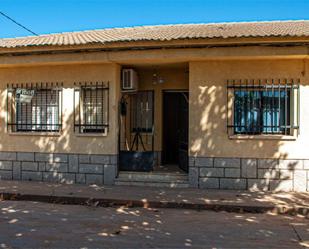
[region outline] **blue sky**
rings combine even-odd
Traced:
[[[184,23],[199,23],[220,22],[243,21],[276,20],[284,20],[309,19],[309,0],[196,0],[85,0],[0,0],[0,10],[13,18],[35,32],[40,34],[94,29],[143,25],[169,24]],[[25,36],[30,34],[26,31],[0,16],[0,38],[9,37]]]

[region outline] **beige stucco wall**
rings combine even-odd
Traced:
[[[116,154],[118,149],[117,146],[117,140],[118,118],[116,114],[118,106],[119,90],[120,67],[116,64],[109,63],[109,64],[50,66],[23,67],[7,68],[0,68],[0,94],[1,98],[0,113],[0,151],[50,152],[55,152],[95,154]],[[6,130],[6,89],[7,83],[31,83],[42,82],[63,82],[63,128],[60,134],[52,136],[31,134],[27,135],[13,134],[9,134]],[[81,136],[73,131],[74,126],[73,104],[74,82],[86,82],[91,82],[100,81],[109,82],[110,89],[109,92],[109,121],[110,127],[106,137],[98,136]]]
[[[301,60],[239,60],[237,61],[217,61],[191,62],[189,67],[190,75],[189,83],[190,93],[190,125],[189,129],[190,155],[200,156],[217,157],[279,158],[285,158],[302,159],[309,158],[309,128],[309,61]],[[300,134],[296,139],[291,141],[279,139],[265,139],[233,140],[228,138],[226,125],[227,107],[227,94],[226,81],[234,79],[273,79],[279,78],[296,79],[300,78],[301,82],[300,95]]]
[[[189,63],[189,69],[162,66],[156,70],[165,80],[164,84],[152,85],[153,68],[136,67],[140,78],[140,89],[151,89],[155,91],[155,150],[161,151],[162,145],[162,90],[167,89],[187,89],[189,81],[190,99],[190,125],[189,129],[190,155],[222,157],[253,157],[266,158],[273,157],[296,158],[309,158],[307,151],[309,147],[309,128],[309,109],[305,107],[309,105],[309,81],[308,71],[309,67],[309,61],[297,59],[273,60],[225,60],[193,61]],[[88,64],[84,64],[12,67],[0,68],[0,91],[1,97],[0,115],[1,119],[0,128],[0,151],[31,151],[54,152],[85,153],[104,154],[117,154],[117,141],[118,118],[117,111],[120,92],[120,66],[115,63]],[[295,78],[301,78],[300,129],[300,134],[295,141],[279,140],[229,140],[226,130],[226,79],[248,79]],[[64,98],[63,107],[63,130],[59,136],[10,135],[6,131],[6,95],[5,91],[7,83],[44,82],[51,82],[54,81],[63,82],[64,87],[63,94]],[[110,103],[109,118],[110,128],[107,137],[99,137],[79,136],[73,133],[73,83],[81,81],[103,81],[110,81]]]
[[[118,101],[121,93],[120,88],[120,65],[109,63],[104,64],[93,64],[65,65],[4,68],[0,68],[0,90],[1,98],[0,115],[1,119],[0,130],[0,151],[48,152],[69,153],[110,154],[118,154]],[[7,83],[30,83],[33,82],[63,82],[63,129],[59,135],[48,135],[31,133],[27,134],[14,134],[7,132],[6,127],[7,110],[6,105],[6,93]],[[110,82],[109,99],[109,121],[110,127],[106,137],[98,136],[81,135],[73,131],[74,120],[73,111],[73,92],[74,82],[85,82],[83,81],[92,82],[99,81]],[[153,84],[153,68],[137,68],[139,79],[139,90],[154,90],[155,114],[155,150],[159,152],[162,148],[162,96],[163,90],[184,89],[188,89],[188,72],[185,68],[169,67],[156,69],[159,75],[164,78],[164,84]]]

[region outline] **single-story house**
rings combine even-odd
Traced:
[[[0,178],[7,180],[25,180],[93,184],[187,187],[214,189],[249,189],[295,191],[309,191],[309,21],[275,21],[262,22],[170,25],[104,29],[16,38],[0,39]]]

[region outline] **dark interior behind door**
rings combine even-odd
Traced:
[[[187,172],[188,170],[188,92],[164,92],[163,99],[163,164],[178,164],[180,168]]]

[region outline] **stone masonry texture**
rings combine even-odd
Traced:
[[[81,184],[101,184],[113,185],[117,174],[117,155],[96,155],[55,153],[17,152],[0,152],[0,180],[14,180],[37,181],[41,181],[62,183],[66,183],[70,184],[74,183]]]
[[[281,159],[265,158],[261,159],[255,158],[229,158],[195,157],[189,157],[189,178],[190,186],[206,189],[222,189],[245,190],[278,191],[291,191],[304,192],[309,191],[309,160],[301,159]]]
[[[295,159],[277,159],[237,158],[189,157],[189,180],[190,186],[196,188],[215,189],[219,189],[277,191],[295,191],[302,192],[309,191],[309,160]],[[0,152],[0,180],[10,180],[43,181],[50,182],[86,184],[113,185],[117,174],[117,155],[100,155],[74,154],[23,152]]]

